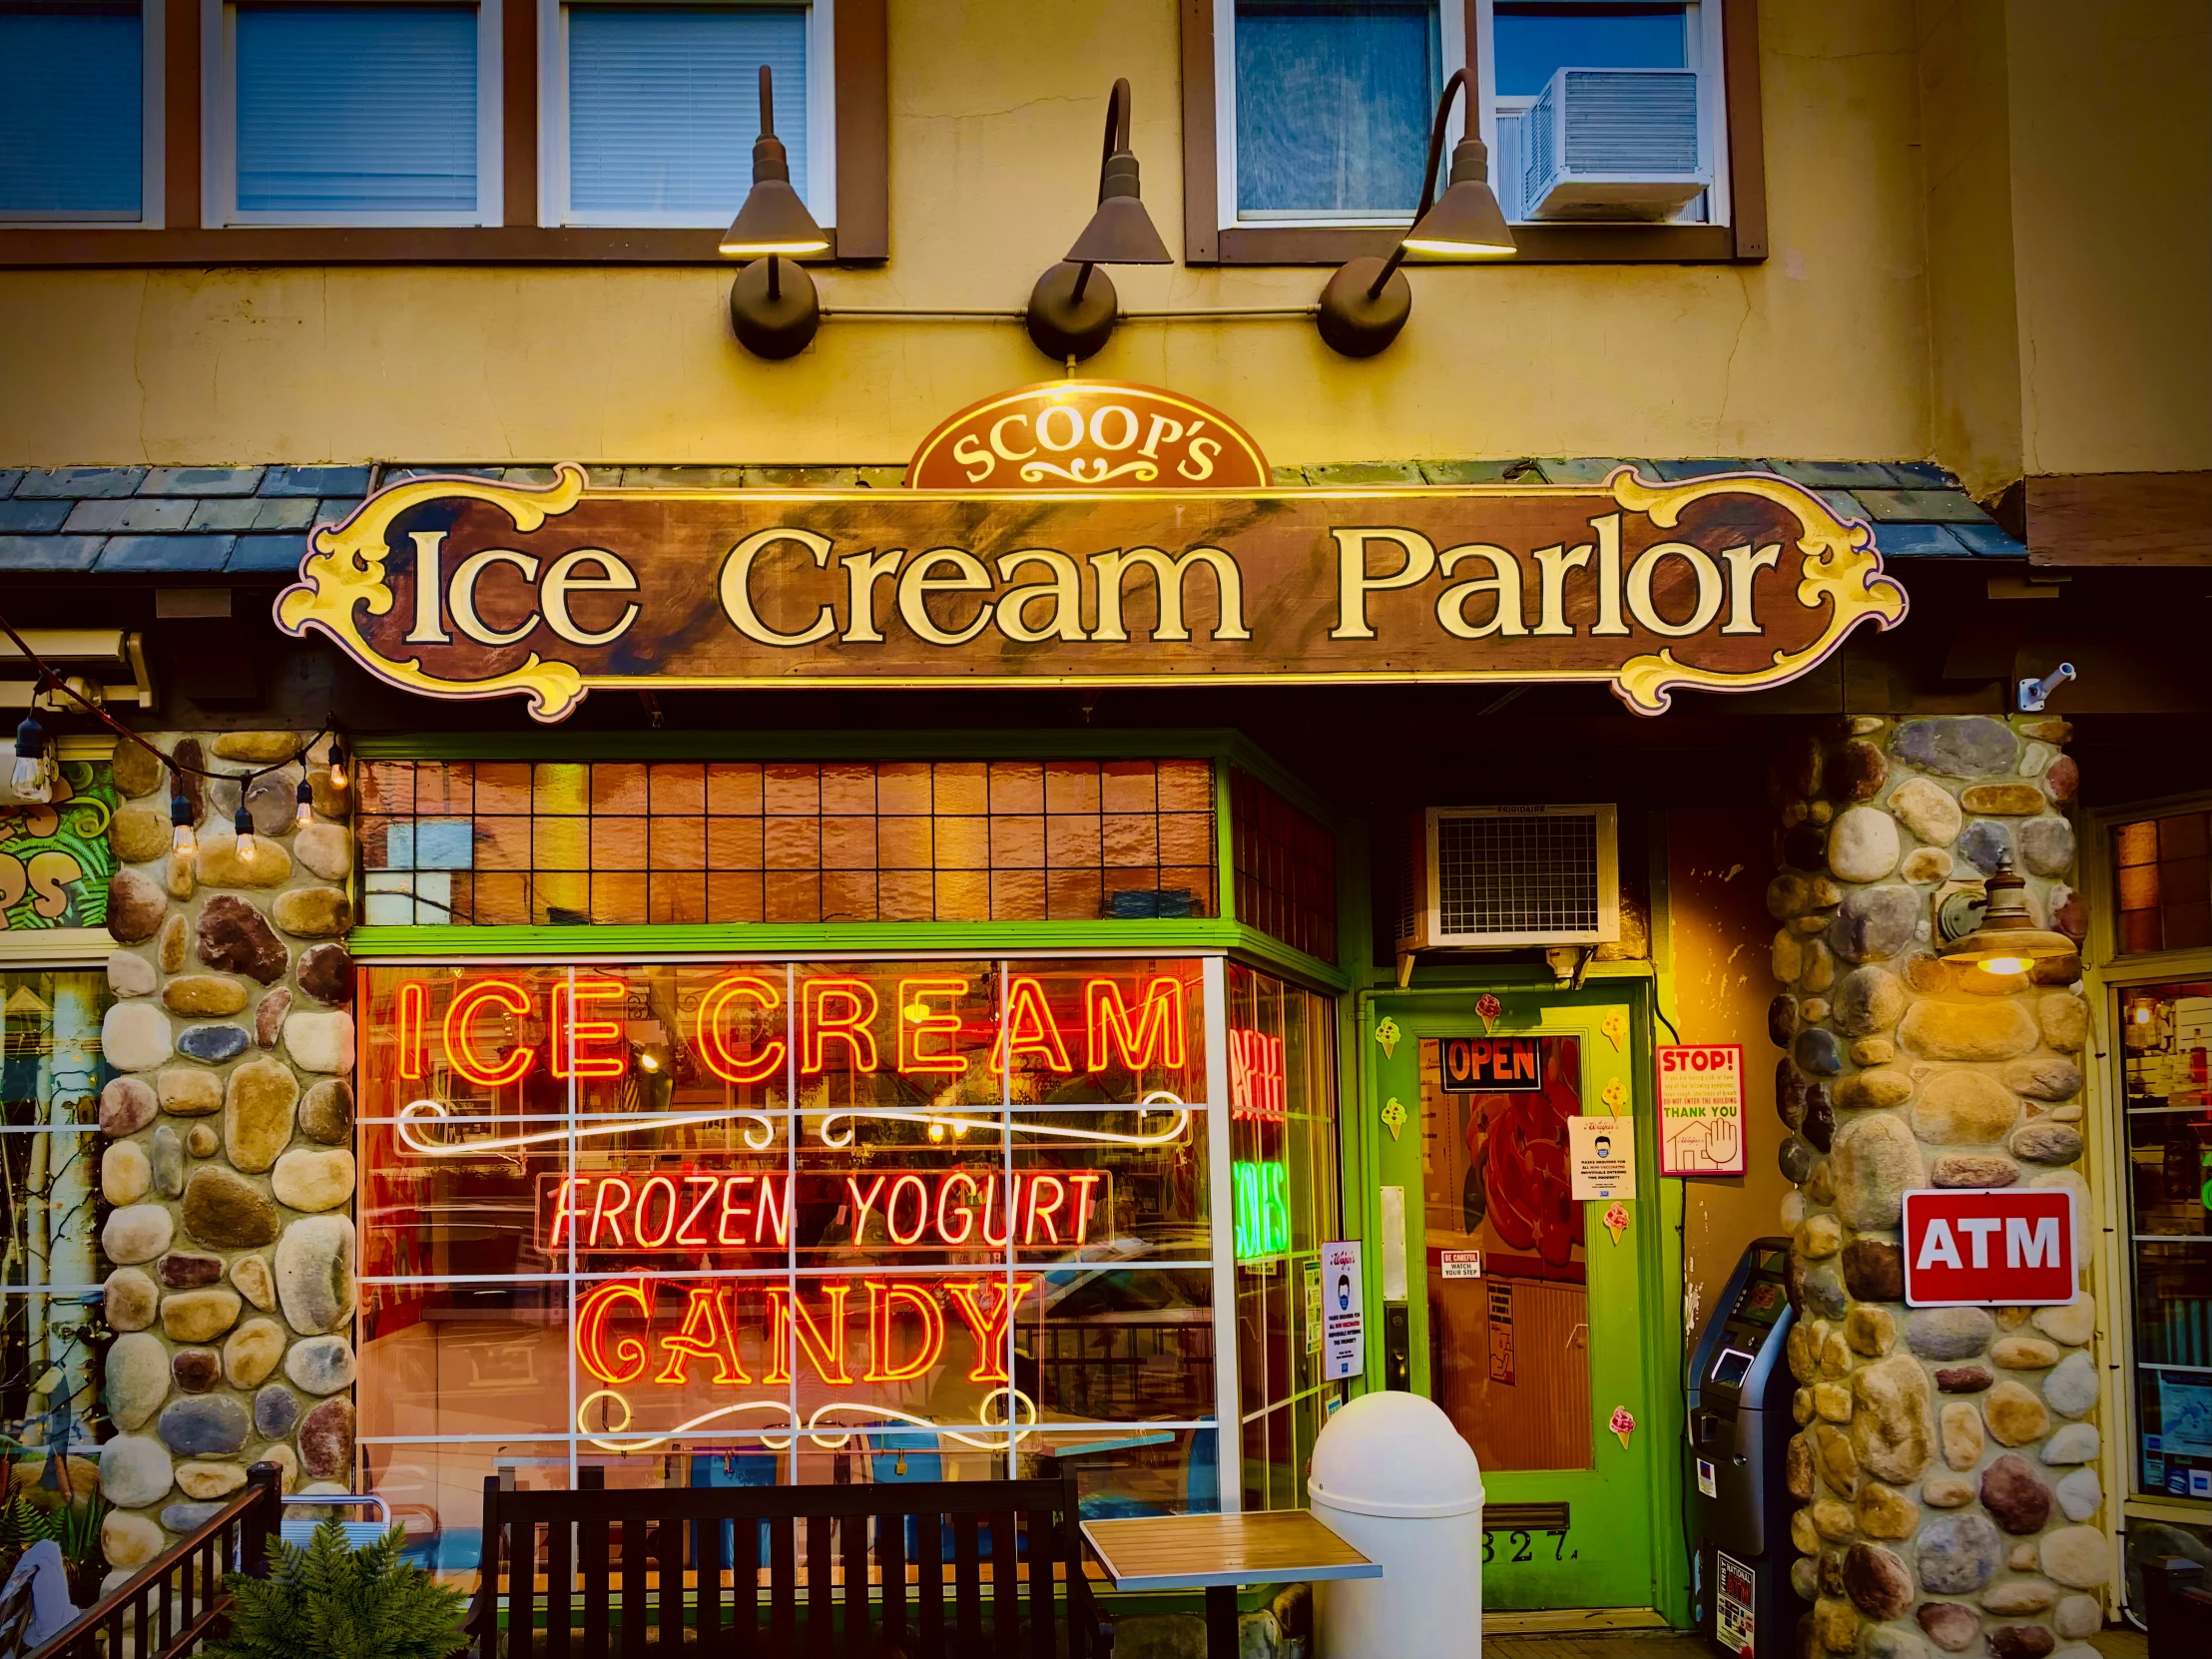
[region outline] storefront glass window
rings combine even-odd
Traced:
[[[363,973],[360,1424],[371,1477],[420,1490],[407,1521],[420,1553],[449,1572],[474,1566],[482,1474],[496,1466],[679,1484],[985,1477],[1072,1459],[1092,1512],[1161,1512],[1215,1501],[1214,1231],[1210,1197],[1205,962],[1107,957],[1093,960],[930,959],[370,968]],[[1286,1043],[1300,1113],[1325,1099],[1327,1024],[1319,1000],[1275,986],[1263,1023]],[[1311,1253],[1319,1213],[1335,1214],[1332,1161],[1327,1192],[1292,1205],[1295,1249]]]
[[[2139,1439],[2136,1475],[2140,1490],[2197,1498],[2212,1497],[2212,1083],[2207,1068],[2212,1052],[2212,979],[2126,987],[2117,993],[2124,1079],[2134,1288],[2136,1420]]]
[[[1330,830],[1248,773],[1236,769],[1231,776],[1236,912],[1239,921],[1322,960],[1334,962],[1337,957],[1336,841]]]
[[[0,1278],[0,1432],[29,1447],[88,1442],[105,1336],[98,1314],[103,1271],[94,1254],[99,1221],[97,1101],[108,1074],[101,1059],[100,1026],[109,997],[103,976],[91,971],[30,969],[0,972],[0,1157],[5,1159],[6,1267]]]
[[[2212,945],[2212,814],[2192,811],[2115,827],[2113,836],[2118,912],[2118,950],[2129,954]]]
[[[1332,1002],[1271,975],[1236,966],[1230,967],[1228,1032],[1233,1193],[1243,1456],[1243,1502],[1248,1509],[1304,1506],[1306,1463],[1334,1386],[1323,1379],[1321,1244],[1342,1235],[1335,1118],[1336,1060]]]
[[[1206,760],[1139,761],[571,763],[375,761],[363,767],[360,835],[369,925],[1123,919],[1216,915],[1213,769]]]

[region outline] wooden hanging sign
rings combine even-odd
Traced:
[[[1788,683],[1822,663],[1860,623],[1894,627],[1908,609],[1864,522],[1840,520],[1822,498],[1786,478],[1751,472],[1656,483],[1623,466],[1602,484],[1274,489],[1257,448],[1226,424],[1203,487],[1184,487],[1218,418],[1188,404],[1189,423],[1141,453],[1172,405],[1107,387],[1080,404],[1037,399],[1030,390],[958,415],[916,453],[914,479],[982,466],[972,436],[995,457],[985,481],[942,490],[600,490],[572,463],[541,489],[470,477],[411,477],[371,495],[343,523],[319,526],[276,617],[288,634],[322,633],[380,680],[437,699],[525,696],[536,719],[560,720],[594,687],[1161,686],[1202,675],[1217,683],[1603,682],[1634,712],[1661,713],[1677,688],[1741,692]],[[1003,480],[992,432],[1009,448],[1062,456],[1083,487],[1044,488],[1050,475]],[[1123,453],[1164,469],[1143,488],[1093,474]]]

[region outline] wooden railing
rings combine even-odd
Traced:
[[[281,1469],[267,1462],[251,1466],[246,1487],[201,1527],[146,1566],[30,1655],[30,1659],[181,1659],[226,1630],[231,1598],[226,1585],[227,1574],[242,1571],[258,1578],[268,1575],[268,1541],[277,1530],[281,1504]]]

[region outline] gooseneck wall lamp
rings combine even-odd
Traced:
[[[1316,321],[1326,343],[1342,354],[1359,357],[1374,355],[1391,343],[1406,322],[1411,302],[1410,284],[1399,268],[1408,254],[1463,260],[1511,257],[1518,250],[1487,179],[1487,147],[1469,133],[1453,149],[1449,182],[1440,200],[1434,195],[1448,115],[1454,95],[1467,87],[1467,71],[1462,67],[1445,82],[1435,114],[1420,201],[1412,227],[1386,260],[1364,256],[1348,262],[1331,277],[1322,294]]]
[[[1107,342],[1118,318],[1118,296],[1111,279],[1095,268],[1105,265],[1166,265],[1173,260],[1141,203],[1138,163],[1129,142],[1131,94],[1128,80],[1118,78],[1111,92],[1105,125],[1097,209],[1064,261],[1049,268],[1037,280],[1026,309],[1025,324],[1032,342],[1057,362],[1090,357]]]
[[[730,300],[732,326],[739,340],[757,356],[788,359],[814,339],[822,318],[819,297],[813,277],[796,262],[799,257],[826,252],[830,243],[790,182],[789,154],[775,134],[771,70],[765,64],[759,71],[760,134],[753,151],[753,184],[743,207],[719,246],[723,255],[750,260],[734,280]]]

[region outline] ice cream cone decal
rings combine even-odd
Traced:
[[[1375,1035],[1386,1058],[1391,1056],[1401,1037],[1401,1031],[1392,1018],[1386,1017],[1377,1026]]]
[[[1633,1414],[1624,1406],[1617,1406],[1611,1415],[1609,1422],[1609,1427],[1619,1440],[1624,1450],[1628,1448],[1631,1436],[1635,1430],[1636,1424]]]
[[[1621,1115],[1628,1103],[1631,1093],[1626,1085],[1619,1077],[1609,1079],[1600,1092],[1600,1098],[1614,1115]]]
[[[1616,1200],[1604,1213],[1602,1220],[1616,1246],[1629,1225],[1629,1214],[1624,1203]]]
[[[1393,1096],[1383,1106],[1381,1113],[1382,1119],[1390,1132],[1393,1142],[1398,1139],[1408,1116],[1407,1109]]]
[[[1600,1029],[1610,1041],[1617,1051],[1621,1048],[1626,1029],[1626,1018],[1618,1008],[1607,1011],[1600,1025]]]
[[[1496,1023],[1503,1011],[1502,1003],[1494,993],[1485,992],[1476,1001],[1475,1010],[1484,1023],[1485,1035],[1494,1034]]]

